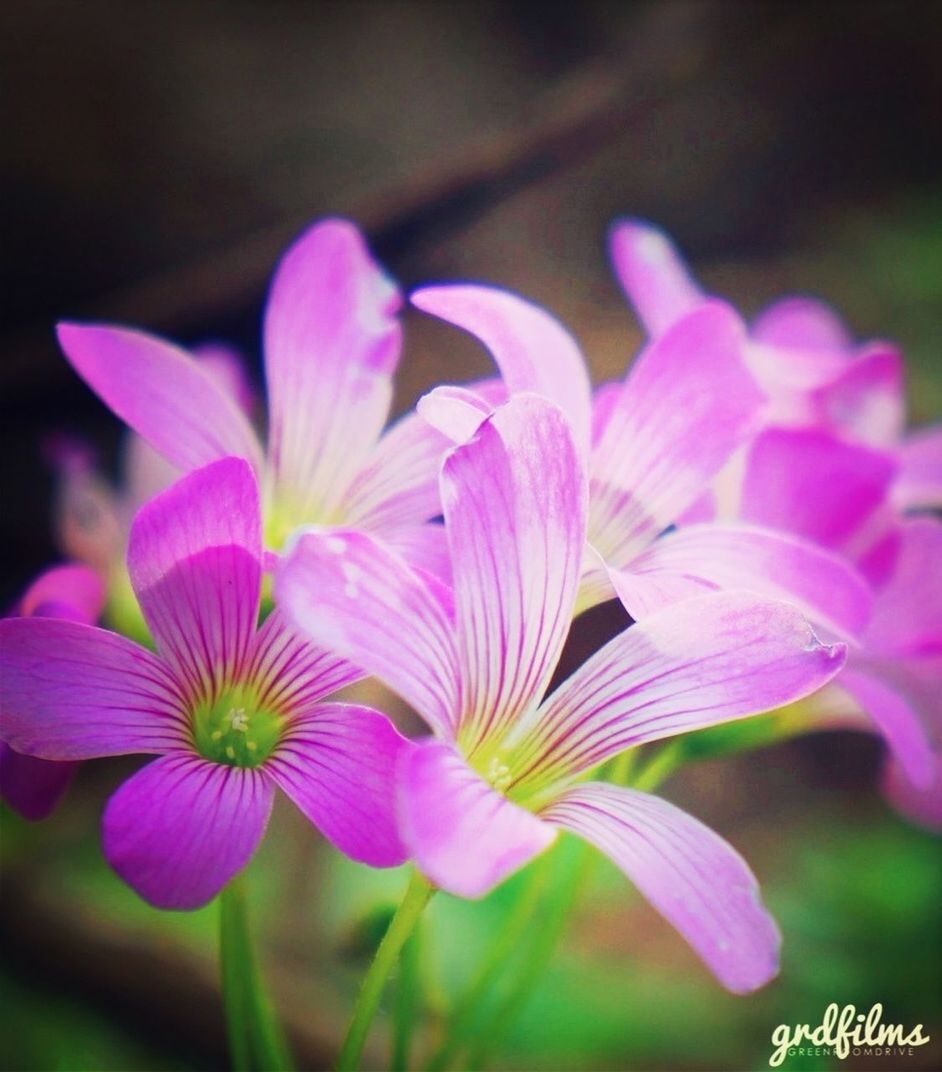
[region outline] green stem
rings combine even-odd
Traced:
[[[393,1036],[391,1060],[391,1072],[406,1072],[409,1067],[413,1029],[420,1005],[421,983],[421,930],[417,928],[404,944],[400,957],[400,968],[397,982],[393,1015]]]
[[[275,1019],[262,982],[255,951],[250,934],[244,889],[241,880],[237,878],[230,882],[220,894],[220,967],[228,1036],[235,1072],[249,1072],[254,1068],[270,1072],[286,1072],[292,1068],[292,1063]]]
[[[467,988],[454,1005],[446,1035],[426,1066],[427,1072],[442,1072],[468,1042],[470,1033],[482,1004],[494,990],[498,980],[534,918],[536,909],[548,878],[553,854],[549,853],[534,865],[524,887],[520,892],[499,933]]]
[[[663,746],[641,770],[630,781],[631,787],[643,791],[650,792],[658,786],[684,763],[685,759],[683,748],[681,742],[677,740]]]
[[[425,907],[434,891],[432,887],[418,872],[414,871],[404,897],[391,921],[360,987],[350,1024],[343,1044],[337,1066],[338,1072],[350,1072],[358,1068],[369,1029],[378,1008],[383,989],[405,943],[414,930]]]

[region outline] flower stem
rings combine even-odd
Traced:
[[[422,931],[417,928],[404,944],[400,956],[398,977],[396,983],[393,1017],[393,1033],[391,1059],[391,1072],[407,1072],[410,1062],[411,1046],[414,1023],[421,1003],[421,947]]]
[[[255,1069],[271,1072],[286,1072],[292,1068],[292,1063],[263,986],[249,929],[245,895],[241,880],[237,878],[230,882],[220,894],[220,969],[229,1043],[235,1072],[250,1072]]]
[[[415,870],[402,900],[392,919],[361,985],[350,1023],[337,1064],[337,1072],[350,1072],[358,1068],[369,1029],[378,1008],[383,989],[404,945],[414,930],[434,888]]]

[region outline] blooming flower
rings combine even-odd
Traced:
[[[751,370],[771,402],[766,422],[778,426],[815,428],[876,447],[893,448],[898,452],[900,466],[893,495],[900,506],[942,506],[942,424],[903,436],[905,412],[902,357],[896,345],[880,341],[856,344],[841,318],[825,304],[806,297],[788,297],[771,304],[753,323],[745,353]],[[651,337],[656,339],[706,298],[668,237],[656,227],[638,220],[623,220],[612,228],[610,245],[614,269],[628,299]]]
[[[426,287],[411,296],[415,305],[472,333],[490,349],[510,392],[532,390],[558,403],[568,415],[590,474],[588,539],[578,611],[616,594],[636,620],[677,600],[720,588],[740,588],[791,601],[839,636],[859,635],[869,615],[870,596],[865,585],[845,561],[805,540],[754,525],[703,524],[664,534],[684,515],[734,453],[758,431],[765,402],[743,360],[744,328],[732,309],[718,301],[702,302],[640,353],[623,382],[601,390],[591,404],[588,377],[580,350],[564,328],[544,311],[514,295],[493,288],[467,285]],[[467,438],[493,406],[493,400],[466,388],[443,386],[421,399],[418,411],[456,442]]]
[[[115,870],[147,900],[162,908],[193,908],[206,902],[247,862],[264,832],[278,785],[330,841],[353,858],[381,867],[401,862],[404,856],[392,816],[393,768],[407,743],[383,716],[364,707],[322,701],[325,696],[362,675],[344,661],[299,637],[276,610],[256,629],[262,580],[261,524],[258,487],[250,466],[241,459],[222,459],[186,476],[139,511],[129,535],[128,564],[132,584],[157,648],[156,655],[117,634],[77,622],[33,617],[0,621],[0,694],[3,739],[19,752],[48,759],[67,760],[150,752],[159,756],[119,788],[107,805],[103,821],[105,854]]]
[[[778,932],[758,898],[756,882],[744,861],[715,834],[665,801],[641,792],[581,780],[584,775],[626,748],[751,714],[807,694],[829,680],[843,662],[843,647],[822,647],[796,609],[742,593],[712,593],[662,611],[618,635],[549,696],[544,697],[569,630],[579,582],[585,538],[587,491],[581,455],[562,411],[544,399],[521,393],[499,408],[444,463],[440,484],[454,583],[453,592],[366,534],[350,531],[300,533],[275,575],[278,605],[312,638],[329,639],[336,649],[382,679],[416,709],[435,733],[399,760],[398,799],[401,835],[421,870],[437,885],[461,896],[479,897],[550,844],[560,828],[571,830],[607,853],[690,943],[727,988],[745,992],[767,981],[776,971]]]
[[[98,620],[104,601],[104,587],[97,573],[81,565],[69,564],[50,568],[40,575],[26,591],[15,610],[17,615],[64,619],[91,624]],[[73,762],[51,762],[18,753],[0,740],[0,797],[25,818],[34,821],[46,818],[56,806],[68,787],[76,768]]]
[[[380,436],[392,401],[392,380],[401,348],[398,289],[371,258],[360,233],[347,221],[328,219],[313,226],[289,248],[275,274],[265,314],[264,342],[269,411],[268,444],[264,452],[246,416],[203,366],[171,343],[138,331],[102,325],[60,324],[59,342],[74,368],[111,408],[172,465],[185,472],[224,456],[239,456],[251,462],[263,489],[265,534],[267,547],[278,551],[288,533],[301,523],[342,524],[372,530],[416,555],[431,569],[442,544],[440,526],[421,526],[439,513],[434,480],[444,441],[420,419],[406,417]]]

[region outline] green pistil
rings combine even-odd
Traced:
[[[260,765],[273,753],[281,738],[284,720],[280,715],[260,708],[256,700],[249,690],[235,689],[225,693],[214,702],[201,705],[194,710],[192,726],[194,743],[200,754],[211,761],[237,767],[252,768]]]

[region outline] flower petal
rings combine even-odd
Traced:
[[[612,227],[609,236],[610,257],[617,277],[626,296],[650,337],[656,338],[707,298],[692,277],[675,246],[663,231],[639,219],[618,220]]]
[[[893,492],[902,508],[942,508],[942,425],[934,425],[913,431],[904,440],[900,448],[900,472]]]
[[[933,756],[933,777],[927,788],[923,789],[916,788],[902,770],[900,764],[891,760],[887,765],[883,779],[883,790],[890,803],[907,819],[934,832],[942,832],[942,753],[936,752]]]
[[[441,585],[449,589],[453,586],[453,579],[446,531],[443,525],[437,522],[430,522],[423,525],[415,525],[385,534],[384,542],[405,559],[413,569],[429,575]],[[453,605],[453,599],[448,604]]]
[[[732,309],[718,302],[707,303],[682,319],[657,341],[649,345],[634,363],[608,418],[605,431],[592,456],[589,539],[611,565],[621,569],[660,532],[676,521],[697,498],[734,452],[756,429],[764,402],[743,362],[744,327]]]
[[[470,443],[455,449],[445,462],[442,475],[442,499],[453,570],[463,715],[462,737],[468,750],[486,737],[500,735],[522,712],[539,702],[555,668],[568,632],[579,580],[585,537],[585,478],[565,415],[542,397],[516,394],[487,421]]]
[[[811,397],[817,424],[837,431],[856,440],[878,447],[894,447],[902,435],[905,421],[904,366],[902,355],[898,348],[882,343],[874,343],[850,360],[842,374],[833,382],[816,390]]]
[[[795,608],[742,593],[714,593],[675,604],[626,629],[594,655],[546,700],[540,709],[519,728],[513,750],[516,783],[543,786],[591,768],[628,747],[764,712],[811,694],[835,676],[844,663],[844,645],[822,646],[804,618]]]
[[[790,296],[774,302],[758,315],[752,326],[750,334],[758,342],[779,348],[806,351],[837,352],[845,358],[849,356],[853,341],[842,319],[830,306],[816,299],[805,296]]]
[[[468,332],[478,339],[491,353],[511,394],[530,392],[556,403],[569,418],[576,444],[582,450],[587,448],[591,415],[591,388],[585,361],[575,340],[559,322],[543,309],[515,294],[494,287],[463,284],[430,286],[416,291],[409,297],[413,305]]]
[[[315,643],[321,644],[382,680],[407,701],[437,732],[449,735],[454,729],[458,700],[457,658],[454,645],[453,626],[440,599],[433,593],[433,580],[410,569],[405,560],[371,537],[359,532],[331,530],[302,533],[287,552],[275,575],[275,598],[287,617]]]
[[[105,602],[105,585],[98,573],[83,565],[67,564],[48,569],[38,577],[23,595],[18,609],[19,615],[64,618],[92,625],[99,618]]]
[[[186,727],[174,685],[163,664],[149,652],[117,634],[72,621],[35,617],[0,620],[0,736],[18,752],[53,760],[70,760],[144,752],[161,752],[185,741]]]
[[[402,864],[407,855],[398,834],[396,818],[396,769],[401,757],[412,746],[384,715],[365,707],[347,704],[319,704],[302,717],[294,720],[274,755],[265,764],[265,770],[330,842],[351,858],[378,868]]]
[[[867,648],[875,652],[896,656],[928,654],[942,652],[942,520],[926,517],[906,520],[898,528],[894,559],[889,574],[878,590],[872,621],[866,635]]]
[[[189,354],[163,339],[134,330],[106,326],[63,323],[58,326],[58,339],[69,361],[86,382],[121,419],[142,436],[172,464],[185,471],[229,455],[245,458],[258,470],[262,459],[256,435],[239,407]]]
[[[825,432],[814,429],[771,428],[760,434],[750,448],[742,489],[740,513],[744,521],[802,536],[828,547],[850,553],[856,549],[856,542],[878,525],[897,468],[890,454],[860,445],[847,443]]]
[[[404,754],[399,770],[399,812],[402,837],[417,866],[436,885],[455,895],[478,899],[550,845],[556,836],[552,826],[505,798],[482,779],[453,748],[444,743],[426,739]]]
[[[853,567],[842,558],[795,536],[748,526],[701,524],[674,531],[657,540],[615,579],[615,587],[631,616],[637,620],[679,599],[703,594],[705,589],[743,589],[759,595],[793,603],[812,620],[845,639],[859,637],[867,623],[873,602],[869,587]]]
[[[493,411],[493,407],[475,391],[461,386],[443,385],[433,389],[420,398],[416,408],[420,416],[453,444],[465,443],[476,433],[481,424]]]
[[[53,762],[18,753],[0,741],[0,797],[24,818],[30,821],[38,821],[47,817],[56,806],[68,787],[79,764],[72,762]]]
[[[612,859],[660,914],[677,929],[720,982],[733,993],[748,993],[770,981],[777,973],[781,937],[775,922],[762,903],[756,878],[743,858],[712,830],[666,801],[638,791],[600,784],[586,784],[569,790],[542,813],[545,819],[584,838]]]
[[[158,649],[185,684],[191,696],[200,695],[231,680],[243,666],[255,631],[261,587],[261,542],[258,486],[252,470],[244,460],[228,457],[189,474],[143,507],[134,519],[129,538],[128,563],[132,584]]]
[[[264,336],[266,374],[271,418],[269,452],[283,506],[296,514],[294,522],[320,520],[338,504],[375,443],[386,420],[392,397],[392,380],[401,348],[401,329],[397,316],[401,302],[397,288],[372,258],[358,229],[348,221],[328,218],[310,227],[286,252],[275,273],[265,315]]]
[[[191,754],[176,752],[150,763],[122,785],[109,800],[103,818],[104,851],[110,866],[150,904],[163,909],[193,909],[208,903],[251,858],[267,826],[274,795],[274,785],[262,771],[212,763]]]

